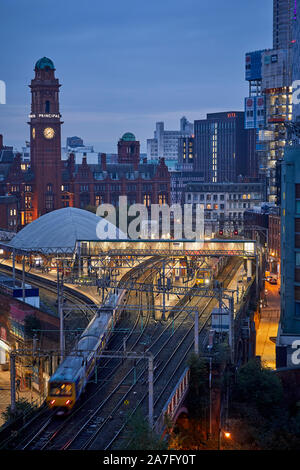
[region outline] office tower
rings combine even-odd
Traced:
[[[297,0],[273,0],[273,49],[285,49],[290,47],[292,39],[292,23],[294,15],[294,11],[297,5]]]
[[[280,289],[281,297],[281,315],[277,338],[276,349],[276,367],[295,366],[292,361],[293,350],[292,345],[294,340],[300,340],[300,146],[286,146],[284,159],[282,166],[281,228],[281,285]]]
[[[244,127],[244,112],[236,111],[224,112],[208,114],[206,119],[195,121],[194,126],[195,137],[194,144],[194,169],[203,173],[205,182],[235,182],[241,177],[246,177],[249,168],[248,161],[248,134]]]
[[[182,117],[180,121],[180,130],[165,130],[164,126],[164,122],[156,122],[156,129],[154,133],[154,138],[150,139],[147,139],[147,156],[149,160],[157,160],[162,157],[165,158],[166,164],[170,167],[175,167],[178,159],[178,154],[179,144],[178,139],[182,137],[188,137],[192,136],[193,132],[193,124],[188,121],[186,117]]]

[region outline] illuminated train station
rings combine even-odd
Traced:
[[[1,242],[3,252],[0,269],[9,269],[12,281],[22,286],[37,279],[56,285],[57,293],[57,309],[56,346],[57,354],[53,356],[49,365],[41,358],[39,363],[41,368],[34,380],[37,392],[44,395],[49,389],[47,401],[49,406],[72,410],[76,398],[81,392],[76,381],[77,376],[87,377],[83,383],[83,388],[96,370],[96,354],[103,353],[113,331],[117,337],[121,335],[117,325],[125,309],[137,322],[141,321],[140,335],[144,335],[144,329],[151,315],[155,325],[160,324],[175,331],[177,312],[185,311],[187,325],[193,317],[194,343],[195,351],[203,347],[199,340],[197,330],[205,332],[205,348],[213,344],[214,338],[227,332],[232,352],[237,361],[244,361],[251,348],[251,325],[248,326],[247,346],[239,331],[245,323],[251,297],[259,294],[263,254],[255,240],[232,240],[228,239],[195,241],[177,240],[155,240],[151,239],[131,240],[117,229],[115,239],[98,239],[97,227],[101,218],[91,212],[71,207],[67,207],[44,215],[24,228],[8,242]],[[69,314],[79,308],[86,317],[86,328],[80,333],[72,347],[66,349],[65,334],[65,322]],[[64,296],[72,291],[74,296],[89,297],[94,306],[81,307],[64,303]],[[11,367],[18,375],[24,374],[18,355],[11,350],[11,357],[15,361]],[[215,305],[212,316],[205,316],[204,322],[199,305]],[[62,390],[72,380],[69,397],[65,399]],[[71,371],[70,364],[75,364],[78,369]],[[92,357],[84,351],[94,351]],[[123,342],[128,334],[123,333]],[[63,398],[56,399],[56,393]],[[67,366],[69,375],[65,376]]]

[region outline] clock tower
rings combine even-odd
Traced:
[[[55,76],[55,68],[53,62],[44,56],[42,59],[38,60],[35,66],[35,76],[30,85],[32,97],[30,120],[30,135],[31,169],[34,175],[34,181],[32,197],[30,201],[32,210],[32,218],[35,219],[48,212],[62,207],[61,202],[61,174],[62,170],[61,161],[61,116],[59,110],[59,90],[60,86],[59,81]]]

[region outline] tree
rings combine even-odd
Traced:
[[[136,450],[163,450],[167,449],[167,445],[166,441],[162,440],[150,427],[147,419],[144,415],[140,407],[129,419],[127,426],[127,436],[124,447],[122,446],[123,449]]]
[[[29,314],[31,315],[27,315],[24,320],[24,329],[25,335],[28,339],[32,339],[35,335],[37,333],[33,330],[39,330],[41,329],[41,325],[40,320],[33,314]],[[39,336],[38,333],[37,336]]]
[[[283,391],[281,381],[271,369],[264,368],[258,360],[252,359],[240,368],[237,374],[236,383],[234,389],[234,396],[236,401],[244,403],[248,406],[252,405],[264,416],[268,416],[279,404],[283,395]]]
[[[189,410],[193,410],[193,414],[194,418],[201,418],[204,416],[209,400],[209,375],[208,366],[207,362],[196,354],[192,353],[188,360],[188,364],[190,371],[189,394],[188,392],[187,402]]]
[[[36,408],[36,406],[27,401],[25,398],[22,398],[17,401],[16,402],[16,406],[15,413],[12,413],[11,409],[11,405],[8,405],[6,409],[2,414],[3,417],[5,421],[10,421],[10,420],[20,416],[20,415],[24,414],[24,415],[31,411],[34,411]]]

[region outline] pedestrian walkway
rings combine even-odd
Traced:
[[[276,340],[280,315],[280,296],[278,292],[279,286],[266,284],[266,298],[267,302],[266,307],[263,307],[261,313],[261,317],[258,329],[256,335],[256,355],[261,357],[261,359],[264,365],[273,369],[276,369]]]

